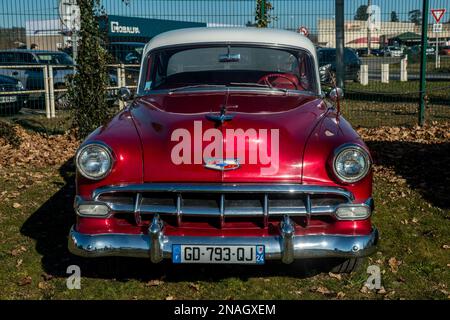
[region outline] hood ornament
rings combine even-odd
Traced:
[[[209,159],[205,159],[205,162],[204,167],[209,169],[221,171],[225,171],[238,169],[240,166],[238,159],[227,159],[215,158],[211,158]]]
[[[238,107],[238,105],[229,105],[223,104],[221,107],[220,113],[218,114],[207,114],[206,117],[208,120],[216,122],[223,124],[225,121],[229,121],[233,119],[235,115],[227,114],[227,112],[229,108],[237,109]]]

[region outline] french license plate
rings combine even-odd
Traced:
[[[265,260],[265,249],[264,245],[234,245],[230,246],[210,245],[178,245],[174,244],[172,247],[172,259],[173,263],[194,263],[227,264],[264,264]]]
[[[17,101],[17,97],[15,96],[3,96],[5,97],[0,97],[0,103],[10,103],[15,102]]]

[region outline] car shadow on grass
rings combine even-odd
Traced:
[[[36,241],[36,250],[42,257],[42,267],[44,272],[55,277],[67,277],[67,266],[76,265],[80,267],[82,278],[114,279],[120,281],[134,280],[145,281],[164,278],[165,282],[194,281],[215,281],[231,277],[237,277],[244,281],[253,277],[290,276],[302,278],[310,277],[329,270],[331,265],[338,264],[336,260],[318,262],[308,260],[290,265],[269,261],[270,267],[250,265],[246,266],[234,265],[175,265],[168,261],[164,261],[158,264],[152,264],[149,259],[135,258],[83,258],[72,255],[67,248],[68,233],[75,220],[75,216],[73,212],[73,200],[75,193],[74,171],[73,160],[70,160],[58,169],[65,182],[58,191],[52,196],[35,212],[30,216],[22,226],[21,233],[26,236],[30,237]]]
[[[448,186],[450,182],[450,143],[434,143],[430,144],[424,143],[393,141],[369,141],[367,144],[372,154],[375,164],[391,168],[400,176],[405,179],[408,185],[413,189],[419,192],[425,200],[434,206],[443,209],[450,209],[450,198],[448,195]]]

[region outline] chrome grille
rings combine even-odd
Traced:
[[[169,215],[176,216],[177,224],[182,224],[183,216],[200,217],[218,217],[222,227],[227,218],[253,218],[261,217],[265,227],[271,217],[280,217],[286,215],[296,217],[306,217],[308,223],[311,216],[318,215],[333,215],[338,205],[344,203],[352,203],[353,195],[349,192],[341,188],[297,185],[291,184],[269,184],[265,185],[245,184],[142,184],[100,188],[96,190],[93,195],[94,200],[104,202],[115,212],[124,212],[133,213],[137,224],[141,224],[142,218],[150,214],[160,214],[162,218]]]

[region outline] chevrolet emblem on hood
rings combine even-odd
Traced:
[[[207,168],[215,170],[223,171],[232,170],[238,169],[240,166],[238,159],[227,159],[213,158],[209,158],[211,159],[206,159],[205,162],[204,166]]]

